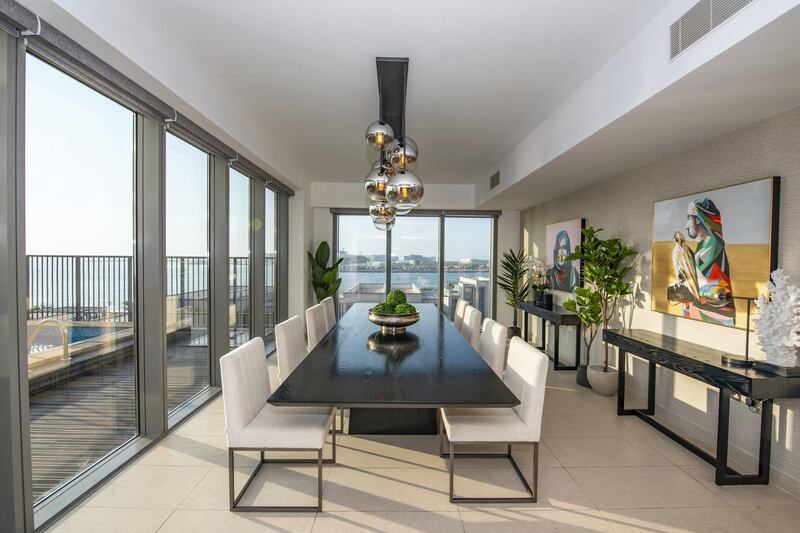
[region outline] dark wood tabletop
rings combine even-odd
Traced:
[[[400,336],[385,336],[380,333],[380,328],[367,319],[368,309],[374,304],[354,304],[351,308],[270,397],[268,403],[278,406],[312,406],[414,408],[431,408],[449,406],[510,407],[518,405],[519,401],[434,304],[419,304],[420,320]]]

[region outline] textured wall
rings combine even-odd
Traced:
[[[744,353],[744,332],[674,317],[651,311],[650,296],[651,237],[653,202],[773,175],[781,176],[779,265],[791,275],[795,283],[800,284],[800,140],[800,107],[725,135],[696,147],[524,211],[521,220],[523,244],[533,254],[543,257],[546,224],[579,217],[585,218],[587,225],[604,228],[605,236],[619,236],[642,253],[636,258],[635,287],[635,302],[624,309],[625,326],[647,329],[736,353]],[[718,400],[716,391],[682,375],[659,369],[657,385],[657,412],[660,419],[710,451],[714,449]],[[774,409],[774,429],[772,455],[772,482],[800,496],[800,400],[778,401]],[[758,416],[749,412],[744,405],[734,401],[732,407],[730,463],[748,470],[755,466],[758,441]],[[633,378],[628,380],[632,399],[645,391],[646,368],[638,359],[632,367]],[[573,336],[564,332],[561,355],[568,361],[575,346],[568,342]],[[592,351],[593,362],[601,356],[600,342]],[[750,353],[761,354],[753,341]]]

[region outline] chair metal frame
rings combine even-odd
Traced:
[[[235,512],[322,512],[322,499],[323,483],[322,472],[323,464],[336,464],[336,442],[335,415],[332,424],[334,431],[330,432],[332,436],[332,457],[328,459],[323,458],[323,448],[276,448],[244,447],[228,447],[229,479],[229,495],[230,511]],[[314,464],[318,465],[318,489],[317,493],[318,501],[317,506],[244,506],[239,503],[264,464]],[[234,486],[235,470],[234,460],[237,451],[260,451],[260,460],[240,491],[236,495]],[[270,451],[279,451],[304,452],[317,451],[317,459],[266,459],[266,453]]]
[[[441,413],[439,413],[439,448],[440,456],[448,460],[449,484],[449,493],[450,503],[536,503],[538,499],[538,462],[539,442],[521,441],[489,441],[457,443],[461,445],[507,445],[507,453],[455,453],[455,442],[449,441],[449,453],[445,453],[443,446],[445,437],[449,439],[444,428]],[[488,497],[455,497],[454,490],[455,457],[474,458],[504,458],[508,459],[528,494],[528,497],[512,497],[508,498]],[[512,447],[514,445],[533,445],[533,461],[532,486],[528,482],[512,455]]]

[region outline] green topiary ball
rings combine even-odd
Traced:
[[[412,305],[407,303],[402,303],[404,304],[399,304],[395,307],[394,312],[397,315],[408,315],[413,314],[417,312],[416,308]]]
[[[387,296],[386,303],[390,304],[394,306],[401,304],[406,304],[407,300],[406,296],[404,292],[400,290],[392,290]]]
[[[391,304],[387,303],[380,303],[376,305],[371,309],[372,313],[383,315],[391,315],[395,313],[395,306]]]

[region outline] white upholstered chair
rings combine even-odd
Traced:
[[[518,406],[511,408],[441,408],[439,421],[441,440],[446,436],[450,443],[449,454],[441,454],[448,457],[450,503],[492,503],[536,502],[538,494],[538,453],[548,365],[547,356],[517,336],[510,341],[505,383],[521,402]],[[507,453],[492,455],[508,458],[528,492],[529,497],[515,498],[489,498],[455,497],[454,492],[455,457],[483,457],[492,456],[487,454],[455,454],[456,445],[485,445],[507,444]],[[511,454],[512,445],[533,444],[533,471],[532,484],[528,483]]]
[[[326,324],[324,304],[320,303],[311,307],[306,310],[306,323],[308,342],[308,351],[310,352],[322,339],[328,331]]]
[[[289,376],[305,357],[307,354],[303,330],[303,325],[300,317],[295,316],[275,326],[275,338],[278,367],[278,380],[280,384]]]
[[[323,305],[324,311],[325,322],[326,330],[329,331],[334,327],[337,321],[335,311],[335,305],[333,297],[329,297],[325,298],[321,303]]]
[[[456,305],[453,322],[454,325],[458,331],[461,331],[464,319],[464,315],[467,305],[468,305],[465,299],[459,298]]]
[[[477,309],[467,304],[461,329],[462,336],[466,339],[475,350],[479,350],[480,338],[480,329],[482,317],[482,313]]]
[[[479,345],[479,352],[483,358],[496,374],[502,378],[504,373],[506,347],[506,343],[508,334],[508,328],[490,318],[484,319]]]
[[[275,407],[267,403],[271,390],[263,340],[258,336],[222,357],[220,361],[226,433],[228,446],[229,476],[229,498],[231,511],[254,511],[258,512],[281,511],[308,511],[317,512],[322,510],[322,462],[335,462],[335,433],[333,433],[333,446],[332,459],[324,461],[322,455],[328,431],[332,427],[334,412],[332,408],[292,407]],[[317,506],[240,506],[239,502],[263,465],[275,462],[316,463],[318,468]],[[260,462],[236,496],[234,491],[235,452],[244,451],[260,451]],[[317,459],[268,459],[265,454],[270,451],[317,451]]]

